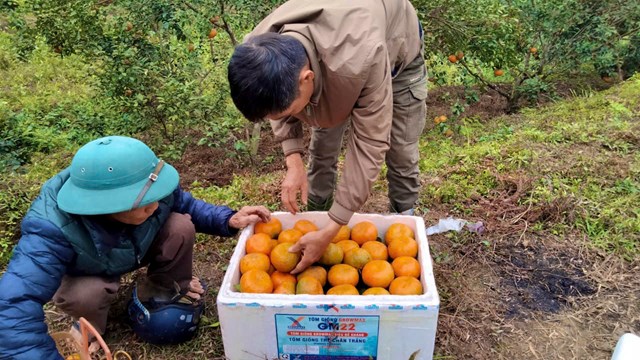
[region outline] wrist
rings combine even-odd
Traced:
[[[229,219],[227,224],[228,228],[233,230],[237,230],[241,227],[240,226],[239,222],[237,213],[239,212],[235,211],[234,212],[230,218]]]
[[[341,227],[341,225],[334,221],[330,219],[327,225],[322,229],[323,233],[329,238],[327,239],[333,239],[338,233]]]
[[[303,164],[302,157],[300,153],[293,153],[286,156],[285,161],[287,168],[298,168],[303,166]]]

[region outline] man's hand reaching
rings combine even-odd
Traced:
[[[338,232],[341,226],[333,221],[331,221],[328,225],[318,231],[310,232],[301,237],[299,241],[289,248],[289,252],[296,252],[300,251],[302,254],[302,259],[291,272],[291,274],[296,274],[301,272],[321,258],[328,245]]]

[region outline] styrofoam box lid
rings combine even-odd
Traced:
[[[261,294],[240,293],[235,289],[240,280],[240,272],[239,268],[240,260],[245,254],[245,243],[254,231],[253,225],[244,229],[241,234],[232,256],[218,295],[217,302],[221,304],[251,304],[278,307],[299,304],[325,304],[329,302],[337,305],[380,306],[389,305],[427,307],[439,307],[439,298],[434,278],[431,258],[423,218],[415,216],[368,214],[361,214],[355,213],[348,225],[352,227],[360,221],[370,221],[376,225],[381,239],[391,224],[396,223],[403,223],[412,228],[419,246],[418,259],[421,265],[421,283],[426,292],[422,295],[309,295]],[[276,212],[271,214],[281,221],[283,230],[292,228],[296,221],[303,219],[310,220],[319,227],[323,227],[328,223],[329,219],[326,212],[305,212],[294,215],[287,212]]]

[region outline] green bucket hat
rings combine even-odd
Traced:
[[[70,168],[70,177],[61,188],[57,196],[58,206],[65,212],[81,215],[95,215],[116,213],[129,210],[155,202],[171,194],[178,187],[179,175],[175,168],[159,159],[147,145],[140,141],[132,138],[120,136],[110,136],[94,140],[81,147],[74,156]]]

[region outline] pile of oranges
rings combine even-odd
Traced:
[[[333,295],[420,295],[425,292],[420,281],[421,266],[417,259],[418,247],[413,230],[404,223],[392,223],[384,235],[384,242],[379,236],[378,230],[373,222],[365,221],[357,223],[351,228],[344,225],[326,249],[319,261],[296,276],[290,273],[301,259],[300,253],[290,253],[288,249],[306,233],[318,230],[316,224],[309,220],[298,220],[292,228],[283,230],[281,222],[274,217],[267,223],[257,223],[253,234],[245,244],[246,255],[241,258],[240,265],[241,278],[238,290],[245,293],[257,293]]]

